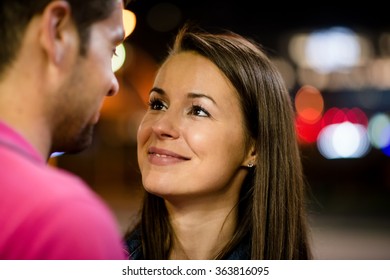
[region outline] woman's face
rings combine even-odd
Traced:
[[[189,198],[193,201],[206,198],[212,203],[232,200],[236,202],[242,182],[247,172],[242,166],[247,165],[250,160],[249,152],[245,150],[245,141],[243,115],[241,111],[237,93],[228,80],[210,60],[191,52],[183,52],[172,57],[162,65],[156,77],[153,88],[150,93],[149,107],[139,127],[138,134],[138,160],[145,189],[150,192],[169,200]]]

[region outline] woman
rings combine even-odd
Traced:
[[[138,160],[144,187],[146,191],[140,221],[126,236],[127,243],[132,259],[311,259],[308,238],[308,230],[304,205],[304,187],[301,160],[295,133],[294,114],[289,94],[279,73],[259,46],[249,40],[231,32],[212,34],[186,25],[179,32],[169,55],[160,68],[150,93],[149,107],[139,127],[138,134]]]

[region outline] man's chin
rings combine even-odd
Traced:
[[[91,146],[92,145],[93,137],[93,131],[94,126],[88,126],[77,136],[79,137],[74,138],[59,146],[55,147],[52,153],[71,154],[77,154],[85,150]]]

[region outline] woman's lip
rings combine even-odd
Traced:
[[[154,147],[150,147],[148,150],[148,155],[152,155],[156,157],[163,158],[167,158],[165,159],[171,158],[175,158],[181,160],[189,160],[190,158],[180,155],[171,151]]]
[[[174,164],[181,163],[190,159],[191,158],[185,157],[183,156],[168,150],[156,148],[157,147],[152,147],[148,149],[148,160],[150,164],[158,166],[169,166]]]

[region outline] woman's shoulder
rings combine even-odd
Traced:
[[[141,231],[138,227],[131,232],[127,235],[126,240],[126,244],[129,254],[129,259],[134,260],[143,260],[142,245]]]
[[[250,260],[251,258],[251,250],[250,239],[248,238],[244,238],[226,257],[225,259],[228,260]]]

